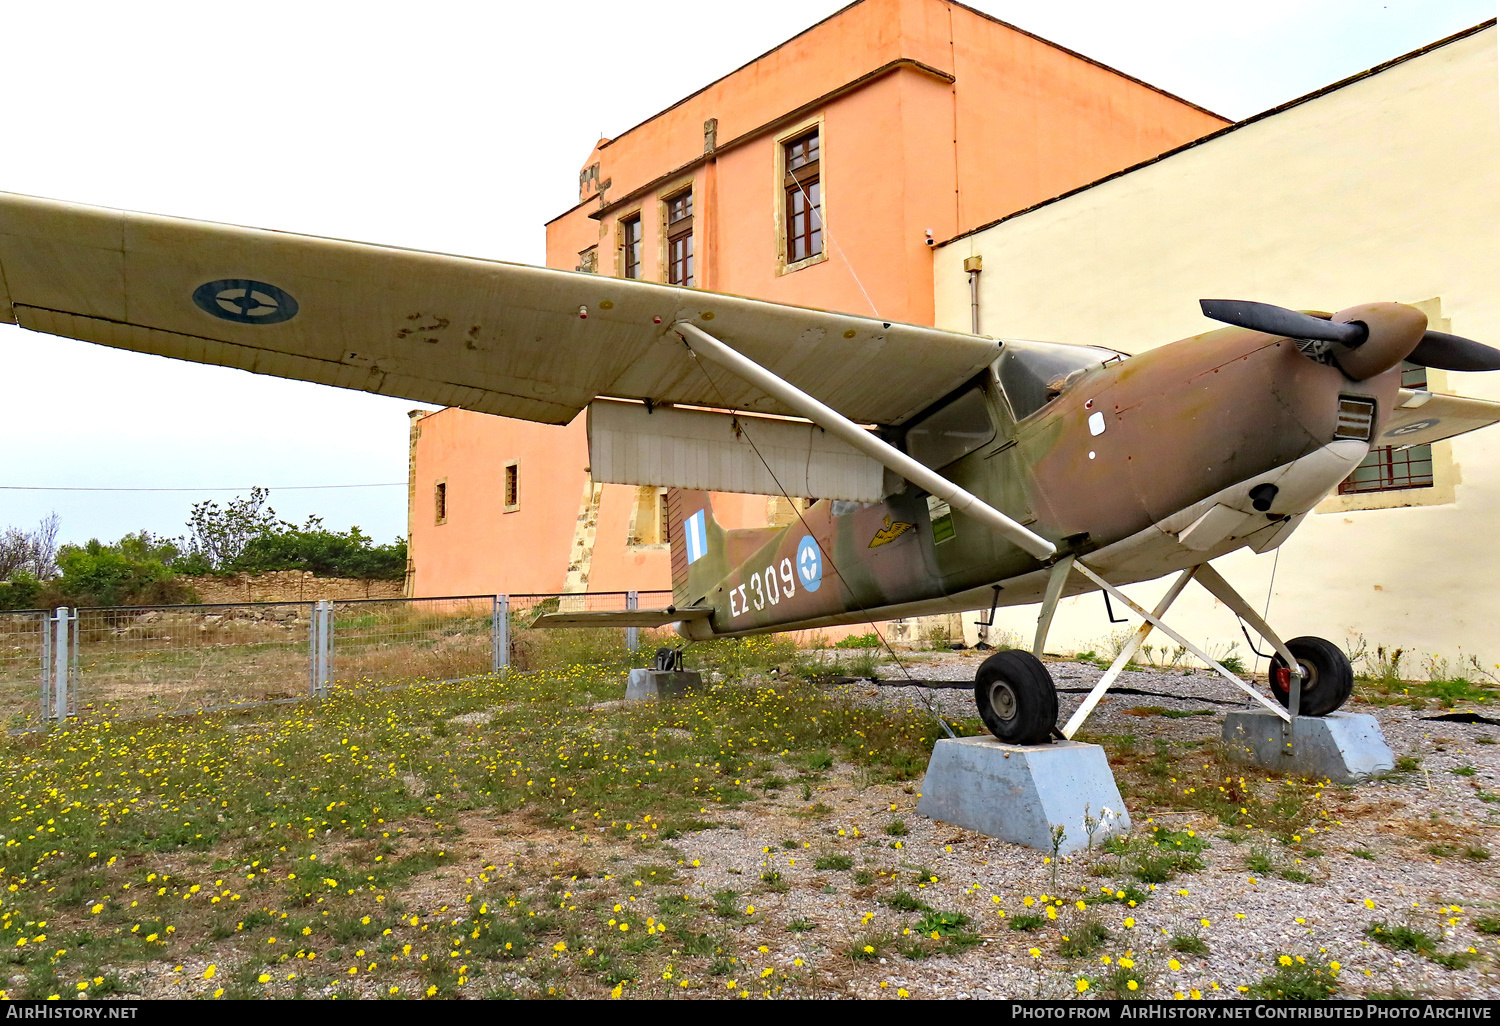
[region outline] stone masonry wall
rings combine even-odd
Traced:
[[[397,581],[320,578],[309,572],[289,570],[227,577],[209,576],[185,576],[180,578],[182,583],[194,589],[203,603],[313,601],[319,599],[401,598],[403,594],[403,582]]]

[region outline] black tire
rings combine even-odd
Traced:
[[[1298,715],[1324,716],[1340,708],[1351,695],[1353,686],[1352,665],[1340,647],[1322,638],[1306,636],[1292,639],[1285,644],[1306,674],[1302,683]],[[1289,675],[1285,674],[1286,662],[1277,654],[1272,657],[1270,675],[1272,692],[1283,707],[1290,708]]]
[[[975,698],[979,713],[987,728],[1002,742],[1019,745],[1043,744],[1051,739],[1058,713],[1056,689],[1049,672],[1038,659],[1027,651],[1007,650],[991,655],[981,665],[975,677]]]

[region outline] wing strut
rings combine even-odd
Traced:
[[[1053,544],[819,401],[744,356],[691,323],[680,321],[672,325],[694,354],[706,357],[757,387],[904,478],[1011,541],[1038,559],[1049,558],[1056,550]]]

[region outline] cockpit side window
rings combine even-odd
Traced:
[[[991,419],[984,389],[976,386],[965,391],[945,406],[912,425],[906,433],[907,453],[926,466],[936,469],[947,465],[988,443],[995,437],[996,431]]]
[[[998,379],[1016,420],[1020,421],[1043,408],[1085,374],[1109,361],[1122,358],[1123,354],[1102,348],[1016,341],[1007,341],[997,362]]]

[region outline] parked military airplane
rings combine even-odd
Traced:
[[[1281,717],[1328,714],[1348,699],[1353,674],[1339,647],[1318,637],[1283,641],[1209,564],[1241,546],[1269,552],[1378,444],[1416,445],[1500,421],[1500,404],[1401,388],[1402,361],[1455,370],[1500,370],[1500,349],[1428,330],[1420,310],[1377,302],[1326,315],[1248,302],[1203,300],[1203,313],[1229,326],[1132,356],[1093,346],[988,338],[651,283],[146,215],[0,193],[0,321],[103,345],[562,425],[587,408],[593,480],[669,487],[674,604],[661,610],[551,614],[544,624],[675,625],[690,640],[1042,602],[1033,652],[998,652],[979,667],[974,694],[982,719],[999,739],[1031,745],[1057,734],[1057,693],[1039,656],[1059,597],[1099,589],[1133,609],[1145,622],[1060,734],[1071,737],[1151,629],[1160,629]],[[1197,579],[1272,645],[1271,701],[1163,622],[1163,614],[1190,580]],[[787,528],[724,530],[714,520],[709,490],[820,497]],[[1141,609],[1118,588],[1179,573],[1155,610]]]

